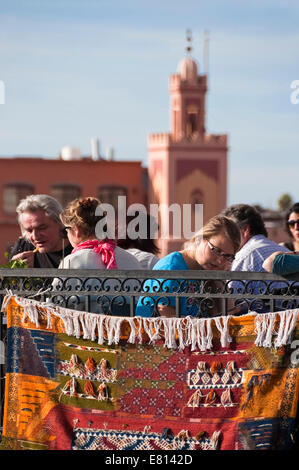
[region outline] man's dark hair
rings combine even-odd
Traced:
[[[252,206],[244,204],[237,204],[229,207],[223,210],[222,214],[228,217],[233,219],[238,225],[241,230],[245,225],[249,225],[250,232],[252,236],[257,235],[263,235],[268,238],[268,234],[262,217],[259,211]]]

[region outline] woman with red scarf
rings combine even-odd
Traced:
[[[135,257],[122,248],[118,247],[114,241],[109,239],[99,240],[96,235],[96,226],[102,217],[96,215],[96,209],[102,203],[96,198],[88,197],[86,198],[78,198],[71,202],[69,204],[60,216],[62,222],[66,230],[68,238],[73,248],[72,253],[64,258],[60,263],[59,268],[70,269],[92,269],[105,270],[109,269],[130,270],[142,269]],[[81,296],[72,296],[74,303],[74,308],[81,310],[87,310],[96,312],[115,313],[122,315],[126,313],[126,309],[117,307],[117,298],[111,309],[111,298],[104,292],[99,289],[100,283],[95,278],[88,281],[86,285],[81,287],[79,280],[64,281],[63,284],[56,279],[53,283],[53,287],[57,290],[66,290],[67,285],[84,290],[88,288],[99,291],[99,296],[89,296],[89,304],[86,309],[86,303]],[[110,280],[105,283],[105,289],[109,284],[110,288],[118,281]],[[124,304],[124,297],[119,296],[119,304]],[[102,299],[96,299],[102,295]]]

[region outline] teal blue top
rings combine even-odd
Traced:
[[[273,266],[273,270],[272,268],[273,273],[280,275],[287,275],[297,273],[299,272],[299,256],[298,256],[294,254],[278,254],[274,259]]]
[[[163,292],[174,292],[178,293],[183,292],[190,292],[199,289],[199,282],[188,280],[188,281],[181,279],[170,279],[166,280],[162,283],[163,279],[156,280],[154,279],[147,279],[144,284],[144,290],[148,290],[148,292],[159,292],[159,296],[149,297],[141,297],[137,303],[135,316],[152,317],[154,310],[154,306],[155,300],[160,299],[158,303],[161,305],[171,306],[175,307],[176,303],[176,297],[163,297]],[[158,261],[152,270],[189,270],[189,269],[181,253],[177,252],[173,252]],[[191,299],[180,297],[179,305],[180,315],[185,316],[190,315],[195,317],[198,313],[198,308],[193,299]]]

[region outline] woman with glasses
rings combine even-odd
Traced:
[[[230,219],[222,215],[218,215],[209,220],[207,224],[185,244],[181,251],[171,253],[158,261],[152,270],[170,270],[174,271],[185,270],[229,270],[234,257],[240,246],[240,232],[236,223]],[[176,298],[163,296],[163,292],[176,292],[180,293],[187,292],[199,292],[200,281],[179,279],[147,279],[144,285],[144,290],[148,292],[158,292],[157,296],[140,297],[135,312],[136,316],[150,317],[159,315],[164,316],[171,317],[176,315]],[[188,300],[186,297],[180,297],[179,312],[181,316],[191,315],[192,316],[208,316],[210,313],[206,307],[202,308],[200,306],[205,304],[197,297]]]
[[[286,215],[286,231],[290,237],[291,240],[289,242],[281,243],[282,246],[284,246],[293,252],[299,251],[299,203],[295,203],[289,210]]]

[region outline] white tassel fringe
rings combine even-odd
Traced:
[[[256,336],[255,345],[262,347],[273,347],[278,348],[284,345],[290,344],[292,339],[292,335],[296,327],[299,310],[297,309],[283,311],[274,313],[256,314],[255,321],[255,328]],[[275,323],[279,318],[279,323],[278,332],[275,331]],[[275,340],[273,342],[274,336],[276,336]]]
[[[205,351],[213,348],[213,333],[212,324],[214,323],[220,335],[221,347],[227,347],[232,340],[229,331],[229,321],[232,316],[225,316],[199,319],[190,317],[180,318],[171,318],[161,317],[155,318],[133,317],[122,317],[105,315],[73,310],[62,307],[45,302],[41,302],[31,299],[13,296],[10,291],[4,299],[2,310],[6,309],[12,297],[24,310],[23,322],[27,318],[39,328],[39,319],[43,317],[47,318],[47,328],[51,328],[53,316],[60,317],[67,335],[94,341],[98,338],[98,343],[103,344],[106,340],[109,345],[118,344],[120,340],[121,328],[123,322],[129,323],[130,327],[129,343],[142,342],[142,330],[146,333],[149,339],[149,343],[152,344],[164,337],[164,346],[169,349],[177,349],[182,350],[189,345],[192,351],[196,350]],[[274,313],[257,314],[252,311],[251,315],[255,315],[255,330],[256,336],[255,345],[263,347],[278,347],[291,343],[292,334],[296,327],[299,312],[298,308]],[[275,329],[275,323],[278,318],[280,321],[277,333]]]

